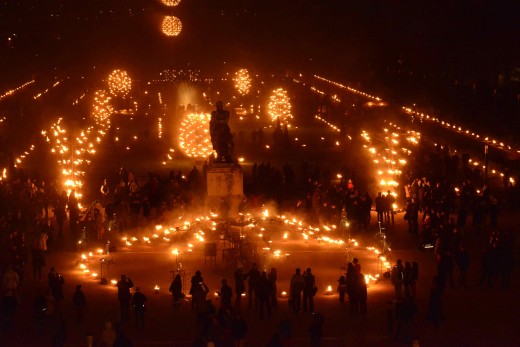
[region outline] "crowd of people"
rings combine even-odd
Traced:
[[[3,275],[2,313],[8,323],[17,307],[17,297],[27,280],[25,265],[32,264],[32,281],[42,285],[34,307],[44,320],[64,298],[62,277],[52,267],[45,282],[43,277],[48,256],[66,236],[75,241],[83,236],[93,240],[102,240],[111,232],[119,232],[139,226],[142,221],[160,221],[166,212],[196,206],[204,190],[206,164],[200,172],[196,166],[185,176],[182,171],[171,171],[166,177],[151,173],[143,180],[121,166],[116,174],[108,175],[95,195],[95,202],[83,214],[73,193],[59,192],[54,186],[42,180],[20,176],[10,180],[0,180],[0,264]],[[482,253],[481,286],[509,286],[513,266],[516,241],[512,233],[500,229],[499,213],[513,188],[508,182],[503,196],[492,194],[490,186],[482,184],[482,177],[457,157],[437,148],[424,150],[421,156],[431,158],[425,162],[418,159],[403,178],[405,206],[403,217],[408,223],[408,232],[418,235],[421,248],[432,247],[437,263],[437,272],[430,289],[428,317],[436,327],[443,321],[442,299],[448,287],[467,287],[472,285],[467,278],[468,270],[474,262],[463,241],[471,231],[480,236],[490,229],[489,241]],[[311,223],[338,221],[344,217],[356,228],[363,231],[371,225],[371,209],[376,210],[377,222],[388,225],[395,223],[395,193],[390,191],[381,192],[374,198],[357,188],[352,180],[334,177],[328,172],[303,162],[298,175],[288,162],[280,169],[264,162],[253,165],[251,175],[246,175],[247,207],[252,209],[273,198],[281,208],[287,201]],[[254,263],[248,272],[238,269],[233,273],[234,291],[227,279],[221,280],[219,309],[206,297],[210,290],[199,272],[192,278],[190,290],[200,341],[214,341],[218,345],[226,345],[222,339],[242,345],[249,328],[240,312],[246,306],[255,310],[261,319],[271,319],[272,311],[278,309],[277,271],[261,272]],[[411,336],[411,324],[417,311],[414,300],[417,294],[418,263],[398,261],[389,275],[396,294],[391,308],[398,327],[392,331],[398,339],[409,340]],[[310,312],[315,318],[309,330],[311,340],[319,341],[324,318],[314,310],[315,278],[310,268],[303,271],[299,267],[291,278],[289,294],[290,309],[296,314]],[[339,301],[343,304],[348,297],[351,315],[365,314],[367,310],[367,286],[356,258],[338,280]],[[133,307],[137,327],[144,327],[147,297],[125,276],[117,283],[122,322],[128,321]],[[83,321],[87,300],[80,286],[76,286],[72,299],[78,325]],[[292,337],[290,318],[285,314],[270,345],[282,344]],[[175,305],[179,305],[184,297],[180,277],[176,276],[170,288]],[[247,297],[248,303],[242,303],[242,293]]]

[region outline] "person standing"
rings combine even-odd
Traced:
[[[367,302],[368,296],[367,285],[364,274],[360,274],[358,277],[359,295],[359,302],[360,310],[361,314],[366,314],[367,312]]]
[[[49,238],[48,234],[44,231],[40,232],[38,243],[38,248],[42,254],[46,254],[48,249],[47,244],[47,242]]]
[[[319,313],[313,313],[312,320],[311,324],[308,329],[310,336],[311,347],[318,347],[321,345],[321,341],[323,336],[323,326],[324,320],[323,316]]]
[[[410,281],[410,293],[412,298],[415,298],[417,294],[417,284],[419,273],[419,267],[418,262],[414,261],[415,262],[412,262],[411,276]]]
[[[440,323],[443,318],[442,303],[441,298],[442,300],[443,289],[441,284],[440,286],[437,276],[434,276],[432,282],[430,290],[428,318],[434,325],[437,329],[440,325]]]
[[[395,293],[395,299],[399,299],[403,297],[403,288],[404,270],[401,259],[398,259],[396,265],[392,268],[391,273],[391,283],[393,284]]]
[[[237,347],[244,347],[244,342],[246,332],[247,334],[248,328],[247,324],[245,321],[242,317],[240,313],[241,312],[236,312],[235,317],[232,322],[232,333],[234,341],[234,346]]]
[[[82,290],[82,286],[81,285],[77,285],[72,299],[74,308],[75,308],[76,312],[76,320],[78,325],[82,323],[84,318],[84,311],[87,303],[86,298]]]
[[[241,297],[244,292],[245,294],[245,275],[244,275],[241,267],[238,267],[234,273],[235,285],[235,290],[236,298],[235,305],[238,310],[241,306]]]
[[[135,293],[132,299],[132,305],[134,309],[136,318],[136,324],[138,328],[144,328],[144,314],[146,310],[145,305],[145,303],[147,300],[146,296],[141,292],[139,287],[136,287]]]
[[[392,223],[390,224],[394,224],[394,205],[396,201],[395,197],[394,196],[389,189],[387,192],[385,204],[385,208],[387,216],[386,215],[387,224]]]
[[[405,264],[403,275],[404,297],[411,297],[411,293],[410,289],[412,278],[412,267],[410,262],[406,261]]]
[[[378,194],[375,200],[376,211],[377,215],[377,219],[379,223],[383,223],[384,221],[384,197],[383,197],[381,192],[378,192]]]
[[[459,284],[461,286],[465,289],[466,287],[466,274],[468,270],[470,261],[469,254],[467,250],[461,245],[457,251],[456,249],[455,260],[456,264],[459,270],[460,275]]]
[[[121,275],[121,279],[117,283],[116,285],[118,289],[118,298],[120,305],[121,317],[121,321],[125,322],[129,321],[129,308],[131,297],[130,289],[134,286],[130,278],[127,278],[126,275]]]
[[[169,290],[172,294],[173,298],[173,303],[174,305],[178,305],[180,304],[180,300],[182,296],[182,283],[180,274],[177,274],[171,284]]]
[[[196,314],[197,320],[197,327],[199,335],[204,337],[207,332],[209,319],[208,299],[206,301],[207,294],[209,293],[209,289],[205,283],[201,282],[202,283],[197,285],[192,288],[192,306]]]
[[[303,279],[300,273],[301,272],[300,268],[297,268],[295,274],[292,276],[290,284],[291,305],[294,313],[299,313],[301,305],[301,294],[303,290],[304,284]]]
[[[190,280],[191,285],[189,293],[193,297],[195,293],[195,290],[199,289],[201,285],[203,282],[203,278],[200,271],[198,269],[193,277],[192,275],[191,282]],[[192,310],[196,309],[195,308],[195,303],[193,299],[192,301]]]
[[[344,276],[340,276],[338,285],[337,291],[339,294],[339,301],[342,305],[344,302],[345,294],[347,291],[347,284],[346,277]]]
[[[108,199],[110,191],[107,179],[105,178],[100,188],[101,198],[102,201],[104,206],[107,204],[109,199]]]
[[[48,275],[48,283],[49,287],[51,290],[56,302],[56,304],[58,304],[64,299],[63,290],[64,278],[57,272],[56,272],[54,267],[51,267],[51,269]]]
[[[250,271],[247,276],[248,278],[248,289],[249,303],[248,307],[251,308],[253,303],[253,293],[255,297],[255,308],[258,304],[257,296],[258,292],[258,287],[260,283],[261,278],[261,274],[257,267],[256,263],[252,263],[252,267]]]
[[[353,258],[352,263],[353,266],[356,274],[358,275],[361,274],[361,266],[359,262],[358,258]]]
[[[283,312],[282,318],[279,324],[279,332],[282,340],[283,346],[289,346],[291,345],[292,335],[292,324],[287,314]]]
[[[110,321],[106,321],[104,325],[104,329],[102,330],[101,337],[101,347],[111,347],[113,346],[116,339],[116,333],[114,330]]]
[[[221,299],[221,303],[222,307],[227,308],[231,307],[232,291],[231,287],[227,284],[227,279],[222,279],[221,284],[221,288],[218,294],[219,295]]]
[[[307,312],[307,308],[309,308],[310,313],[314,313],[314,307],[313,298],[316,293],[315,276],[311,272],[311,268],[307,268],[305,275],[303,277],[304,284],[303,293],[303,313]]]
[[[269,282],[269,298],[271,306],[274,310],[277,310],[278,306],[277,297],[277,284],[276,286],[277,278],[277,272],[276,268],[272,267],[267,277],[267,278]]]
[[[42,269],[45,265],[45,260],[44,256],[41,251],[37,248],[32,249],[32,259],[33,277],[36,281],[41,282],[42,280]]]
[[[12,325],[13,317],[17,306],[17,302],[16,297],[18,293],[20,282],[19,276],[10,265],[8,269],[3,276],[3,292],[1,300],[1,313],[5,318],[5,324]]]
[[[63,238],[63,226],[66,219],[67,218],[66,213],[66,207],[68,198],[67,196],[67,192],[65,191],[64,190],[57,200],[54,212],[55,217],[58,228],[58,236],[59,238]]]
[[[270,288],[270,284],[265,271],[262,271],[260,281],[258,285],[257,292],[260,309],[260,319],[263,319],[264,313],[264,306],[266,307],[269,320],[271,317],[271,304],[269,299]]]

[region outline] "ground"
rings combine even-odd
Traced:
[[[471,251],[471,264],[468,289],[448,288],[443,298],[443,305],[446,319],[437,329],[427,321],[427,310],[430,281],[435,271],[435,259],[432,251],[420,251],[415,247],[416,237],[407,233],[405,221],[398,215],[396,223],[389,231],[393,247],[392,258],[420,262],[417,303],[418,310],[414,335],[422,346],[516,346],[520,341],[515,318],[520,308],[515,295],[520,281],[514,277],[510,288],[504,289],[497,283],[494,288],[479,287],[480,246],[486,241],[485,236],[473,235],[469,229],[465,239]],[[350,317],[348,304],[338,304],[338,294],[327,295],[323,292],[329,284],[335,289],[340,270],[345,261],[345,247],[319,244],[315,241],[288,240],[273,243],[291,255],[274,260],[270,255],[261,264],[262,268],[276,267],[278,271],[278,291],[287,291],[289,279],[296,267],[312,267],[319,288],[314,309],[325,316],[323,346],[404,346],[387,333],[387,302],[393,299],[393,288],[386,278],[369,286],[368,315]],[[148,298],[145,329],[136,330],[134,316],[123,328],[136,346],[188,346],[195,338],[195,316],[188,301],[175,308],[168,290],[175,259],[170,250],[155,246],[129,250],[121,250],[112,254],[115,263],[110,270],[110,276],[117,277],[123,273],[130,277]],[[86,346],[86,335],[92,333],[97,341],[105,321],[118,322],[117,289],[110,285],[100,285],[99,281],[83,275],[75,264],[80,254],[63,249],[49,255],[46,270],[53,265],[65,277],[65,299],[60,308],[67,322],[67,346]],[[2,340],[4,346],[48,346],[56,325],[52,319],[38,329],[33,319],[31,297],[39,285],[29,278],[16,316],[14,327],[4,332]],[[266,346],[269,338],[276,329],[283,312],[288,312],[287,300],[279,297],[279,308],[270,319],[260,320],[258,311],[245,308],[242,312],[249,326],[246,342],[246,346]],[[188,283],[195,270],[200,269],[210,289],[210,298],[218,287],[221,278],[232,279],[232,269],[225,268],[219,257],[216,266],[204,264],[201,246],[195,245],[192,252],[183,256],[183,265]],[[72,291],[77,284],[82,284],[88,303],[85,322],[77,326],[71,304]],[[291,315],[295,342],[304,346],[309,344],[307,330],[311,318],[309,314]],[[364,273],[377,273],[377,259],[374,254],[361,247],[350,252],[359,259]],[[375,229],[355,237],[360,244],[367,245],[374,240]],[[505,224],[514,224],[513,214],[504,216]],[[154,285],[160,286],[158,293],[154,293]],[[219,303],[215,297],[217,308]]]

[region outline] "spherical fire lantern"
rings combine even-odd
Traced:
[[[162,3],[167,6],[173,7],[179,5],[179,2],[180,4],[181,0],[162,0]]]
[[[117,96],[125,96],[131,91],[132,81],[125,70],[115,70],[108,76],[108,83],[109,89],[111,94]]]
[[[170,36],[178,36],[180,33],[182,29],[182,23],[180,19],[174,16],[167,16],[163,19],[162,26],[162,30],[165,35]]]
[[[105,90],[99,90],[95,92],[93,104],[92,117],[98,121],[102,122],[109,118],[113,112],[113,108],[110,103],[111,98]]]
[[[202,159],[209,157],[213,152],[209,130],[209,123],[212,115],[205,113],[191,113],[186,115],[182,121],[180,128],[179,143],[180,148],[188,157]]]
[[[293,117],[291,113],[291,106],[290,99],[287,93],[287,91],[281,88],[277,88],[279,89],[274,90],[270,98],[268,106],[268,112],[273,122],[277,122],[279,120],[282,125],[289,124],[289,122]]]
[[[236,72],[234,77],[235,87],[241,95],[245,95],[249,93],[251,86],[251,78],[247,69],[240,69],[240,70]]]

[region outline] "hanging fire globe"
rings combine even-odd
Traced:
[[[235,87],[237,90],[241,95],[245,95],[249,93],[251,86],[251,78],[247,69],[241,69],[236,72],[234,77]]]
[[[190,113],[185,116],[181,123],[179,138],[179,146],[184,153],[190,158],[203,159],[208,158],[213,152],[209,130],[209,123],[212,115],[205,113]]]
[[[181,0],[161,0],[163,4],[170,7],[174,7],[180,4]]]
[[[286,90],[279,88],[273,91],[269,101],[268,108],[268,112],[273,122],[279,121],[282,125],[288,124],[293,117],[291,113],[291,106],[290,99]]]
[[[182,29],[182,23],[180,19],[174,16],[167,16],[163,19],[162,26],[162,30],[165,35],[170,37],[177,36],[179,35]]]
[[[131,91],[132,81],[127,72],[123,70],[116,69],[109,75],[108,80],[108,84],[110,93],[115,96],[125,96]]]

